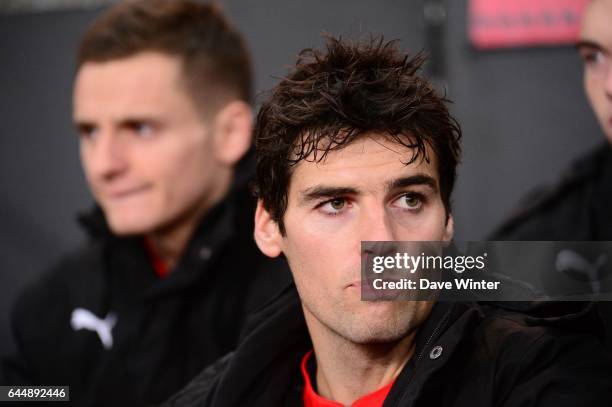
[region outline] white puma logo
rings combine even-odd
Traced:
[[[86,329],[91,331],[95,331],[98,335],[102,344],[105,349],[110,349],[113,344],[112,330],[117,321],[117,316],[113,313],[108,313],[104,319],[99,318],[89,310],[82,308],[77,308],[73,310],[71,317],[71,327],[75,330]]]
[[[560,251],[557,256],[556,263],[556,267],[558,271],[578,280],[589,282],[593,293],[597,294],[601,292],[600,280],[604,277],[600,271],[600,269],[607,263],[607,257],[605,254],[601,254],[592,264],[586,259],[579,254],[569,249],[565,249]]]

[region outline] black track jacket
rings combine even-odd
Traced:
[[[164,279],[158,278],[139,238],[119,238],[109,233],[100,212],[85,220],[93,240],[30,287],[18,298],[12,314],[12,326],[18,353],[4,360],[0,372],[0,385],[69,385],[72,406],[143,406],[162,402],[181,388],[206,366],[235,347],[247,313],[273,297],[290,279],[285,262],[271,264],[258,250],[252,237],[253,207],[248,190],[233,191],[225,200],[210,211],[200,224],[176,268]]]
[[[501,303],[497,304],[440,302],[435,305],[429,318],[418,331],[415,354],[397,378],[383,406],[422,407],[566,407],[612,406],[612,361],[604,351],[597,335],[601,334],[601,320],[591,303],[545,303],[529,306],[529,313],[518,312],[512,309],[527,308],[526,304]],[[162,407],[243,407],[301,406],[302,385],[299,366],[302,357],[311,347],[297,291],[292,285],[249,320],[238,349],[205,370],[184,389],[165,403]]]

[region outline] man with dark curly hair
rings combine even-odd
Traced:
[[[276,86],[260,110],[256,126],[258,206],[255,217],[255,238],[261,251],[272,257],[285,254],[296,282],[249,320],[238,349],[211,366],[165,405],[186,406],[459,406],[605,406],[612,402],[612,364],[601,355],[601,346],[594,337],[581,331],[591,316],[591,308],[578,306],[564,316],[556,306],[541,307],[537,317],[474,302],[392,301],[361,301],[361,241],[449,241],[454,233],[450,201],[460,150],[460,128],[448,112],[446,103],[418,73],[423,57],[410,58],[399,51],[395,43],[373,40],[363,43],[351,43],[329,38],[326,51],[303,50],[291,73]]]

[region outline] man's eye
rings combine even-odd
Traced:
[[[604,53],[600,50],[586,50],[581,52],[581,57],[585,64],[590,65],[595,65],[604,62],[605,58]]]
[[[325,202],[318,206],[323,212],[330,215],[334,215],[339,213],[345,209],[348,205],[347,199],[342,198],[335,198]]]
[[[423,198],[416,194],[412,193],[402,194],[395,202],[395,205],[401,209],[410,210],[416,211],[416,210],[420,209],[423,203]]]
[[[343,199],[335,199],[331,201],[330,202],[330,206],[335,210],[339,210],[343,209],[346,203],[347,202]]]
[[[80,138],[84,140],[92,140],[96,137],[98,133],[98,129],[96,127],[92,126],[80,126],[77,130]]]
[[[142,122],[135,122],[129,124],[129,129],[130,127],[131,132],[139,137],[148,138],[146,137],[151,137],[154,133],[154,129],[152,125],[148,123]]]

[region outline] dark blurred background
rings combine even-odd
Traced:
[[[467,0],[338,0],[334,1],[318,0],[225,0],[219,2],[250,43],[255,65],[257,91],[269,89],[302,48],[323,45],[321,34],[325,32],[352,38],[366,38],[373,33],[400,40],[403,49],[413,52],[425,50],[432,56],[426,71],[454,102],[452,109],[464,130],[464,154],[454,199],[457,239],[481,240],[515,207],[521,197],[538,185],[553,183],[571,160],[604,140],[583,93],[581,63],[572,45],[508,48],[482,51],[473,47],[467,36]],[[8,313],[15,296],[24,285],[36,278],[65,252],[76,246],[84,237],[75,223],[75,214],[90,207],[92,200],[87,190],[79,163],[77,138],[71,123],[71,96],[76,44],[85,28],[101,10],[100,6],[31,12],[19,6],[19,1],[8,1],[0,15],[0,252],[0,354],[13,346],[8,331]],[[9,3],[15,6],[10,13],[6,12]]]

